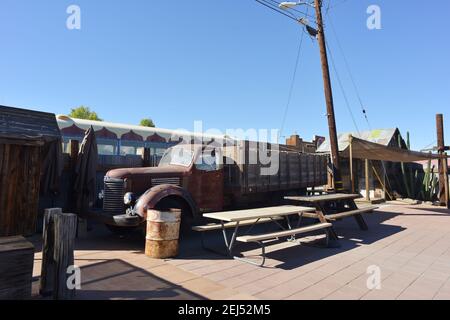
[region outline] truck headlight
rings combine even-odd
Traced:
[[[136,197],[134,193],[130,192],[129,192],[124,195],[124,204],[128,206],[132,206],[134,205],[136,201]]]

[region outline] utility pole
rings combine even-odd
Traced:
[[[328,124],[329,128],[330,144],[331,157],[333,168],[334,187],[337,192],[343,191],[343,184],[340,169],[340,161],[335,117],[332,91],[326,45],[322,14],[322,0],[315,0],[315,5],[316,17],[318,28],[318,41],[320,49],[321,60],[323,76],[325,96],[327,109]]]
[[[449,195],[448,176],[448,169],[447,158],[439,159],[439,199],[441,206],[445,206],[449,207],[448,199]],[[444,123],[442,114],[436,114],[437,139],[437,143],[438,151],[441,156],[445,155],[446,148],[444,138]]]

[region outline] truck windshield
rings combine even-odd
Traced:
[[[187,167],[191,165],[192,161],[193,161],[194,151],[186,148],[178,148],[174,147],[176,148],[171,148],[166,151],[163,156],[161,160],[160,159],[159,167],[162,167],[170,165],[175,165]]]

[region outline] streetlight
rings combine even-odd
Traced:
[[[279,8],[283,10],[288,10],[293,8],[297,6],[306,5],[315,8],[315,5],[307,2],[303,2],[301,1],[299,2],[283,2],[279,4]],[[309,23],[308,19],[304,18],[299,18],[297,21],[301,24],[305,26],[306,29],[310,36],[315,37],[317,37],[318,33],[318,31],[314,28],[309,25]]]
[[[315,5],[307,2],[303,2],[302,1],[298,2],[283,2],[279,4],[279,8],[285,10],[291,9],[297,6],[304,5],[308,5],[312,7],[315,7]]]

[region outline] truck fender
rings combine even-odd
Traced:
[[[174,196],[179,197],[186,201],[189,206],[192,213],[195,218],[199,211],[194,201],[189,193],[184,189],[178,186],[167,184],[157,186],[153,187],[147,190],[138,200],[135,207],[135,212],[140,216],[146,220],[147,214],[147,210],[152,209],[163,199],[170,196]]]

